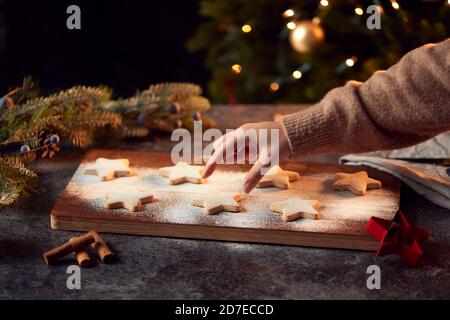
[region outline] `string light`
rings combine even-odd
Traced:
[[[282,15],[282,17],[287,18],[294,16],[295,12],[291,9],[287,9],[289,10],[284,11]]]
[[[292,76],[296,79],[300,79],[302,77],[302,73],[298,70],[295,70],[292,74]]]
[[[362,8],[360,7],[356,7],[355,9],[355,13],[358,15],[363,15],[364,12]]]
[[[329,4],[328,0],[321,0],[320,3],[323,7],[329,6],[327,5]]]
[[[341,74],[345,72],[348,68],[350,68],[354,66],[357,60],[357,58],[356,56],[352,56],[341,63],[336,67],[336,72],[337,74]]]
[[[352,57],[347,59],[346,58],[345,64],[349,67],[355,66],[354,65],[356,61],[356,57]]]
[[[391,4],[394,9],[398,10],[400,7],[398,2],[394,0],[391,0]]]
[[[272,82],[270,85],[271,92],[272,91],[278,91],[280,86],[279,83],[275,82]]]
[[[234,64],[231,68],[233,72],[237,74],[241,73],[242,69],[241,65],[237,64]]]
[[[320,24],[321,20],[320,17],[314,17],[312,20],[313,23],[317,25]]]
[[[241,28],[244,33],[248,33],[251,32],[252,28],[249,24],[246,24],[241,27],[243,28]]]
[[[291,21],[292,22],[287,23],[287,28],[291,30],[294,30],[296,27],[296,23]]]
[[[285,81],[289,83],[290,82],[297,80],[304,77],[312,68],[311,64],[307,63],[306,63],[302,65],[297,69],[292,72],[292,74],[288,75],[285,76],[281,75],[276,78],[270,83],[269,88],[270,91],[274,92],[279,90],[281,86]],[[342,63],[345,67],[346,66],[344,62]]]

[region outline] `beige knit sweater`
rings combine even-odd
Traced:
[[[333,152],[344,153],[353,153],[400,148],[418,143],[450,129],[450,38],[440,43],[426,45],[409,52],[395,65],[385,71],[378,71],[364,83],[349,81],[345,86],[332,90],[317,104],[305,110],[286,116],[281,120],[287,134],[292,154],[302,156]]]

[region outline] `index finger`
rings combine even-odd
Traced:
[[[214,147],[214,152],[213,154],[208,161],[202,174],[202,178],[207,178],[213,173],[220,158],[223,158],[224,144],[223,139],[225,137],[221,137],[217,144],[218,145]]]
[[[271,164],[269,156],[263,152],[244,178],[243,184],[243,188],[245,193],[250,193],[256,186],[262,178],[264,176],[265,172],[263,174],[263,169],[267,170],[268,169],[269,169]]]

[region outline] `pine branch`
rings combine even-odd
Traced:
[[[193,125],[192,113],[204,112],[210,108],[210,102],[205,98],[200,96],[202,90],[199,86],[188,83],[164,83],[152,86],[146,90],[128,99],[110,100],[110,92],[103,88],[83,87],[75,87],[47,97],[34,98],[17,105],[12,104],[7,108],[0,109],[0,205],[8,205],[16,201],[21,194],[26,192],[32,180],[36,178],[36,174],[25,166],[30,163],[37,157],[37,152],[41,152],[41,156],[47,156],[52,157],[59,149],[53,135],[68,139],[72,145],[84,148],[92,144],[98,129],[109,127],[113,129],[122,137],[146,137],[152,129],[169,132],[182,126],[192,129]],[[14,94],[23,98],[28,96],[24,90],[15,89]],[[28,151],[21,151],[25,144]]]
[[[101,111],[97,110],[98,111],[80,113],[72,117],[64,119],[63,120],[64,125],[68,128],[102,128],[107,126],[111,126],[113,128],[118,128],[122,123],[122,118],[117,113],[105,111]]]
[[[34,178],[38,176],[32,171],[25,166],[20,157],[6,157],[4,158],[0,158],[0,165],[4,168],[10,170],[12,174],[16,174],[27,177],[32,178]]]
[[[119,130],[119,135],[128,137],[137,136],[139,137],[147,135],[150,129],[154,129],[160,131],[169,132],[179,127],[181,120],[181,125],[190,123],[186,119],[192,119],[192,112],[206,112],[210,107],[210,103],[207,98],[200,96],[201,92],[201,88],[195,84],[187,83],[162,83],[149,86],[149,89],[139,93],[135,96],[128,99],[121,99],[114,101],[109,101],[101,105],[102,109],[119,113],[125,120],[125,126]]]
[[[195,96],[199,96],[202,94],[202,90],[200,86],[190,83],[162,83],[160,84],[151,85],[148,89],[147,92],[157,96],[167,96],[172,101],[182,101],[190,97]]]
[[[73,107],[76,106],[83,111],[89,111],[96,105],[102,102],[107,101],[110,97],[110,93],[106,90],[101,88],[78,86],[46,97],[42,97],[29,100],[24,104],[15,106],[11,112],[15,117],[27,115],[30,115],[37,110],[41,108],[47,108],[55,112],[63,112],[65,108]],[[0,116],[0,123],[3,119],[2,114]]]
[[[75,146],[85,147],[93,143],[93,129],[102,128],[109,126],[114,129],[120,127],[122,120],[120,115],[113,112],[101,110],[99,106],[110,98],[110,94],[106,89],[102,88],[84,87],[80,86],[69,89],[50,96],[33,99],[4,112],[0,113],[0,124],[5,124],[0,131],[0,138],[7,143],[25,141],[36,137],[43,132],[50,132],[54,134],[58,134],[61,138],[68,138]]]
[[[130,126],[125,125],[120,128],[120,134],[122,137],[133,138],[144,137],[148,135],[149,133],[149,129],[145,127],[130,125],[132,126]]]
[[[122,115],[138,114],[143,111],[149,113],[157,111],[160,106],[159,104],[161,101],[160,97],[155,96],[151,94],[142,93],[127,99],[122,99],[109,101],[101,105],[101,109],[109,111],[116,112]]]
[[[211,105],[208,99],[200,96],[193,96],[195,97],[190,97],[185,100],[181,102],[180,101],[181,110],[185,112],[195,112],[193,111],[201,112],[205,112],[210,109]]]
[[[158,119],[151,119],[149,122],[149,126],[154,129],[159,131],[166,132],[170,132],[176,129],[177,127],[174,123],[174,122],[166,118],[160,118]]]
[[[60,122],[60,116],[48,116],[41,118],[31,119],[29,123],[25,122],[11,134],[9,138],[4,142],[8,143],[27,140],[34,138],[39,135],[40,132]]]
[[[37,81],[35,81],[32,77],[28,76],[26,76],[23,80],[22,85],[10,91],[7,95],[8,96],[13,100],[14,104],[21,104],[25,102],[38,96],[39,94],[39,87]]]
[[[93,138],[91,133],[86,130],[75,130],[71,132],[70,133],[68,137],[67,137],[72,144],[81,148],[85,148],[93,143]]]
[[[25,166],[17,157],[4,157],[0,159],[0,205],[10,205],[16,201],[22,193],[26,193],[29,186],[32,181],[38,177],[34,172],[27,168]]]

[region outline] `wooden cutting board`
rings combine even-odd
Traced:
[[[170,154],[95,149],[88,152],[51,212],[51,229],[79,231],[95,230],[102,232],[184,238],[279,244],[365,250],[376,250],[377,242],[365,230],[365,224],[371,216],[392,220],[399,207],[399,180],[387,174],[365,167],[346,166],[323,164],[287,163],[281,166],[285,169],[299,172],[301,177],[299,181],[292,183],[292,188],[288,190],[279,190],[274,188],[256,189],[241,202],[244,211],[239,213],[225,212],[210,216],[203,214],[203,208],[194,207],[189,203],[196,194],[220,192],[239,192],[242,180],[249,166],[220,166],[205,185],[183,184],[175,186],[168,185],[167,179],[158,175],[158,168],[172,165]],[[281,220],[281,216],[268,210],[270,203],[290,196],[318,200],[322,205],[320,220],[302,219],[287,223]],[[383,184],[383,189],[371,190],[364,196],[356,196],[348,192],[336,192],[330,188],[336,172],[353,172],[365,169],[371,177],[381,180]],[[148,190],[153,192],[156,201],[147,205],[144,211],[132,213],[124,209],[110,210],[103,208],[104,193],[110,191],[133,192],[133,190]],[[137,176],[101,182],[97,176],[83,174],[84,168],[94,163],[98,156],[112,159],[121,158],[128,158]]]

